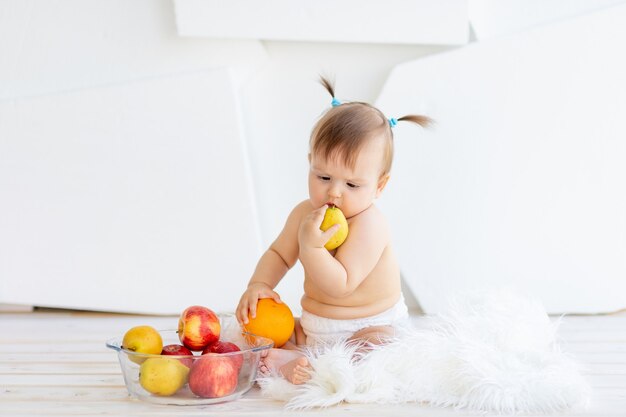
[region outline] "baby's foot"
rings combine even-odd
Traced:
[[[287,363],[302,356],[301,352],[294,350],[289,350],[273,348],[271,349],[262,351],[258,367],[258,371],[262,376],[267,377],[271,376],[273,374],[280,374],[281,367]]]
[[[301,356],[286,363],[280,367],[280,371],[284,378],[293,384],[298,385],[302,384],[308,381],[311,377],[310,373],[313,369],[308,360],[305,356]]]
[[[265,362],[267,357],[269,353],[269,350],[262,350],[260,356],[260,358],[258,366],[258,373],[264,377],[268,377],[272,374],[270,369]]]

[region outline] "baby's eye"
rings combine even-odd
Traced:
[[[329,181],[330,179],[330,177],[326,176],[318,176],[319,179],[323,181]]]
[[[357,184],[351,183],[347,183],[347,186],[351,188],[358,188],[359,186]]]

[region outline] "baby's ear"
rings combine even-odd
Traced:
[[[382,192],[390,178],[390,174],[384,174],[379,178],[377,188],[376,194],[376,198],[378,198]]]
[[[311,162],[311,153],[309,152],[307,156],[307,158],[310,165]]]

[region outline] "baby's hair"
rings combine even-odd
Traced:
[[[330,94],[332,98],[335,98],[334,87],[333,82],[332,82],[323,76],[320,76],[320,80],[319,81]]]
[[[310,153],[326,158],[339,158],[348,168],[353,168],[358,154],[364,144],[371,138],[383,139],[387,143],[384,149],[382,176],[390,173],[393,157],[393,134],[391,121],[377,108],[367,103],[361,102],[346,102],[340,103],[336,100],[334,83],[321,75],[320,82],[332,97],[333,101],[333,107],[326,111],[315,125],[312,131],[310,141]],[[421,115],[406,115],[393,120],[412,122],[425,128],[430,126],[433,122],[431,118]]]

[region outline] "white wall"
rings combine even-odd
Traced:
[[[314,2],[295,2],[288,0],[268,0],[261,2],[252,2],[244,0],[232,0],[225,2],[214,0],[175,0],[178,32],[182,36],[202,36],[212,38],[339,42],[377,44],[417,44],[446,45],[467,43],[468,37],[467,0],[440,0],[435,2],[428,0],[386,0],[384,4],[377,0],[318,0]],[[236,15],[235,19],[228,18]]]
[[[63,1],[0,1],[0,275],[0,302],[117,311],[175,313],[192,303],[208,304],[221,311],[231,309],[260,252],[260,240],[236,90],[243,77],[267,58],[259,41],[219,41],[184,39],[177,36],[172,4],[168,1]]]
[[[180,311],[190,304],[207,304],[220,311],[228,311],[237,301],[241,285],[234,277],[245,276],[254,266],[259,250],[259,237],[242,137],[233,85],[228,70],[217,70],[124,83],[114,86],[76,90],[67,93],[26,98],[0,103],[0,135],[13,139],[1,142],[0,195],[9,196],[2,209],[0,248],[3,275],[2,294],[13,303],[71,307],[85,309],[164,313]]]
[[[267,35],[281,40],[263,39],[263,25],[258,26],[260,39],[237,40],[233,34],[210,37],[186,36],[176,15],[174,1],[66,0],[55,2],[0,0],[0,191],[0,302],[121,311],[177,313],[180,307],[197,301],[231,311],[261,252],[275,238],[292,206],[306,196],[306,158],[309,130],[319,114],[329,106],[328,94],[316,83],[319,72],[336,76],[338,97],[380,103],[390,115],[416,111],[439,116],[440,127],[427,136],[460,128],[460,119],[441,117],[444,104],[436,100],[468,100],[472,83],[483,89],[502,88],[486,79],[467,77],[466,67],[494,66],[491,61],[480,62],[481,47],[460,45],[468,22],[457,17],[468,6],[465,1],[448,0],[455,23],[448,45],[431,46],[433,31],[423,31],[413,44],[398,45],[394,39],[381,35],[376,42],[346,43],[346,36],[360,36],[357,25],[331,41],[322,41],[324,33],[292,34]],[[40,242],[59,242],[45,212],[51,200],[40,189],[41,205],[27,212],[20,184],[28,184],[35,191],[44,184],[42,175],[23,180],[36,156],[57,167],[48,180],[66,190],[60,201],[102,210],[94,198],[67,188],[77,180],[57,163],[80,164],[80,159],[58,159],[59,155],[88,153],[91,164],[103,161],[80,140],[98,139],[100,147],[131,131],[138,135],[138,144],[150,151],[150,135],[160,132],[179,132],[184,140],[204,142],[207,151],[226,137],[237,138],[241,152],[219,155],[220,169],[202,151],[189,156],[193,164],[174,169],[176,157],[161,146],[158,158],[173,169],[170,192],[187,187],[190,173],[201,204],[191,213],[187,229],[174,231],[171,240],[180,239],[201,251],[187,256],[166,245],[162,253],[178,254],[176,259],[152,258],[147,268],[145,258],[127,259],[117,269],[96,267],[105,257],[101,249],[89,251],[103,241],[103,227],[93,234],[84,233],[84,222],[72,222],[72,216],[64,217],[64,226],[72,229],[64,237],[79,236],[89,241],[84,245],[66,242],[48,252]],[[139,305],[128,298],[115,297],[119,284],[86,298],[77,283],[107,286],[107,273],[122,279],[132,270],[135,277],[146,271],[159,275],[159,283],[172,279],[174,264],[188,256],[195,258],[183,275],[173,278],[194,288],[194,295],[149,282],[151,297]],[[413,263],[413,249],[429,244],[417,233],[396,235],[404,272],[417,299],[434,312],[449,288],[467,279],[458,272],[444,286],[423,276]],[[472,0],[468,10],[474,10],[477,36],[485,38],[524,30],[537,22],[547,25],[595,9],[587,6],[560,9],[533,7],[533,19],[500,24],[498,14],[481,13],[489,2]],[[215,210],[224,200],[224,193],[215,193],[214,177],[201,175],[202,163],[224,174],[217,177],[232,186],[237,208],[248,207],[242,231],[226,238],[211,229],[209,219],[226,212],[221,225],[228,225],[230,208]],[[228,73],[227,89],[211,87],[205,101],[198,98],[188,84],[179,92],[161,88],[162,97],[130,92],[146,85],[162,85],[169,80],[200,76],[219,81]],[[425,167],[437,168],[437,159],[407,167],[399,157],[390,188],[419,180]],[[277,288],[285,300],[298,313],[303,273],[297,266]],[[26,149],[34,138],[55,150],[46,161],[46,154],[22,154],[23,160],[11,159],[9,150]],[[379,202],[396,221],[409,214],[392,192]],[[553,291],[542,294],[540,285],[535,295],[546,296],[548,311],[563,311],[564,301],[573,299]],[[444,52],[470,57],[457,62],[456,71],[435,66]],[[624,239],[605,242],[612,252],[613,265],[623,265]],[[594,312],[626,305],[615,297],[595,300]],[[589,169],[602,169],[603,160],[616,157],[615,148],[603,148]],[[405,86],[394,84],[395,66],[403,63],[410,77]],[[479,189],[451,187],[450,201],[460,201]],[[142,195],[144,204],[159,195],[159,177],[144,178],[155,193]],[[28,215],[50,228],[32,228],[26,236],[15,225],[28,223]],[[454,241],[442,240],[434,256],[445,257],[454,253]],[[106,170],[119,174],[119,159],[102,166],[100,181],[107,185]],[[114,115],[115,100],[125,109],[130,96],[135,104],[125,118]],[[509,108],[495,105],[488,114],[495,119],[507,119]],[[591,274],[565,283],[582,290],[595,277]],[[109,207],[123,211],[129,202],[110,193]],[[126,243],[139,241],[149,228],[128,230]],[[486,49],[485,57],[511,52],[516,46],[505,41],[501,50]],[[88,255],[78,269],[70,256],[78,249]],[[176,220],[160,205],[152,216],[163,214],[167,226]],[[566,304],[571,311],[586,310],[586,299],[579,299],[577,304]],[[624,214],[611,211],[616,227],[624,227]],[[209,247],[223,238],[224,250],[211,253]],[[211,123],[211,117],[221,113],[230,124]],[[107,246],[107,259],[116,264],[115,247]],[[546,281],[546,288],[559,288],[562,278]],[[434,210],[427,213],[435,224],[443,212]],[[442,148],[436,157],[441,161],[453,155]],[[15,245],[17,240],[30,243],[28,252]],[[582,77],[586,90],[593,90],[592,81]],[[194,220],[198,220],[200,237],[191,229]],[[603,77],[601,65],[598,74],[589,73],[590,80]],[[25,135],[24,122],[38,135]],[[538,152],[532,157],[540,160],[551,154]],[[421,193],[412,197],[418,206],[425,193]],[[427,197],[445,203],[435,191]],[[621,271],[605,263],[607,273]],[[412,130],[398,129],[398,139]],[[141,215],[136,210],[134,224],[141,223]],[[93,106],[93,115],[79,106]],[[453,263],[467,255],[459,251]],[[575,42],[583,44],[589,40],[583,36]],[[603,270],[590,263],[591,272]],[[623,236],[623,229],[616,229],[616,237]],[[152,125],[142,133],[141,124]],[[122,166],[131,173],[133,164]],[[422,138],[409,137],[420,145]],[[505,142],[511,135],[498,135]],[[236,170],[238,181],[230,180]],[[66,132],[78,132],[73,139]],[[591,128],[589,135],[601,133]],[[184,122],[189,114],[193,123]]]
[[[53,3],[30,1],[1,1],[0,10],[0,173],[0,220],[0,303],[136,312],[176,313],[187,304],[203,303],[225,312],[233,309],[251,274],[261,250],[273,240],[292,205],[306,197],[306,149],[311,123],[330,103],[315,79],[320,71],[336,75],[340,95],[373,101],[394,64],[446,49],[442,47],[206,39],[180,37],[176,34],[174,8],[170,1],[64,1]],[[279,288],[286,301],[298,312],[302,275],[296,268]],[[211,155],[210,150],[227,138],[237,140],[237,129],[246,139],[240,153]],[[165,143],[178,131],[178,140],[197,147],[186,162]],[[228,86],[201,87],[195,93],[187,80],[200,76],[209,82],[230,82],[235,96],[227,97]],[[162,169],[141,157],[144,149]],[[220,190],[214,182],[219,179],[232,190]],[[230,67],[228,81],[217,68]],[[132,187],[119,190],[134,178],[141,180]],[[224,124],[210,121],[222,111]],[[178,201],[165,204],[174,192]],[[197,93],[211,90],[202,101]],[[141,286],[151,288],[139,297]],[[233,222],[231,235],[224,231]],[[181,212],[185,204],[194,206]],[[133,143],[119,142],[128,137]]]
[[[120,0],[65,0],[53,2],[30,0],[1,0],[0,6],[0,100],[45,94],[174,74],[228,66],[234,68],[252,68],[265,59],[265,52],[260,42],[253,40],[205,40],[179,37],[176,30],[173,6],[169,0],[135,0],[131,2]]]
[[[623,309],[626,303],[626,128],[623,121],[626,110],[626,57],[622,52],[626,44],[626,6],[619,6],[532,29],[396,66],[376,104],[391,114],[412,107],[437,119],[437,127],[428,133],[406,127],[396,129],[398,154],[395,163],[394,177],[381,204],[395,215],[390,219],[399,244],[401,268],[407,281],[427,312],[445,311],[446,294],[463,293],[473,289],[507,286],[540,298],[552,313],[574,312],[593,313]]]

